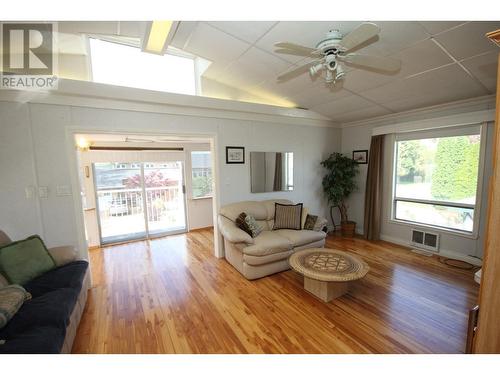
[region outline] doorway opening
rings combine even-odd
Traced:
[[[85,235],[89,249],[107,245],[183,233],[196,229],[214,227],[214,197],[215,163],[212,154],[214,148],[212,140],[204,138],[98,133],[96,134],[74,134],[78,145],[77,158],[84,219]]]
[[[183,160],[160,162],[133,162],[129,163],[113,162],[106,162],[92,163],[96,200],[96,206],[101,244],[107,244],[131,240],[185,232],[187,228],[186,217],[186,209]]]

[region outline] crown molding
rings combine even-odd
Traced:
[[[483,111],[490,110],[495,108],[495,95],[488,95],[468,99],[451,102],[397,113],[361,120],[341,124],[342,128],[356,127],[361,126],[371,126],[396,125],[402,122],[412,122],[437,117],[444,117],[460,113]]]
[[[34,103],[123,110],[145,112],[164,113],[173,115],[192,116],[213,118],[242,120],[305,126],[329,127],[338,128],[339,124],[324,116],[312,111],[295,108],[288,108],[268,105],[205,97],[162,92],[103,84],[94,82],[60,79],[57,90],[45,92],[10,90],[0,90],[0,101],[5,101],[25,103]]]
[[[377,126],[372,129],[372,134],[377,135],[418,131],[445,128],[478,124],[495,121],[495,109],[489,109],[487,110],[459,113],[452,115],[440,117],[435,117],[405,122],[400,122],[397,124],[392,124]]]

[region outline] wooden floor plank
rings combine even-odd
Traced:
[[[90,250],[93,284],[73,348],[73,353],[461,353],[464,348],[468,309],[476,302],[478,289],[473,280],[473,272],[451,267],[431,258],[416,254],[402,247],[381,241],[373,242],[329,236],[326,246],[355,253],[369,263],[370,271],[365,278],[356,282],[347,294],[329,303],[324,303],[303,290],[303,277],[291,270],[252,281],[247,280],[223,259],[213,257],[213,233],[210,228],[190,233]]]

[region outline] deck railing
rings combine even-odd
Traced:
[[[142,214],[144,209],[143,200],[143,191],[139,188],[134,188],[130,189],[102,189],[97,192],[101,220],[105,218]],[[162,217],[179,210],[182,204],[180,190],[178,186],[168,186],[164,187],[145,188],[146,201],[146,205],[148,212],[148,217],[150,221],[159,221]]]

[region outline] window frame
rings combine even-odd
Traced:
[[[205,177],[203,176],[202,176],[202,172],[196,172],[196,173],[201,175],[194,176],[194,173],[192,161],[192,154],[194,153],[207,152],[209,153],[211,158],[213,157],[211,150],[199,149],[190,149],[192,150],[188,150],[189,154],[190,170],[191,171],[190,176],[190,185],[189,190],[190,200],[194,200],[213,199],[214,195],[214,187],[212,183],[212,189],[211,194],[198,197],[193,196],[193,178],[196,177]],[[211,160],[210,167],[211,172],[212,179],[213,177],[213,160]]]
[[[139,41],[134,41],[130,38],[122,39],[118,36],[106,35],[87,33],[88,34],[83,34],[85,39],[87,52],[86,61],[88,78],[90,82],[94,82],[94,77],[92,63],[92,52],[90,43],[90,39],[95,39],[106,42],[124,45],[125,46],[137,48],[141,51],[141,45]],[[200,66],[201,62],[199,57],[178,49],[174,47],[168,46],[165,52],[165,54],[194,60],[193,61],[193,68],[195,91],[194,96],[201,95],[201,75],[203,72]],[[167,91],[161,91],[169,94],[186,95]],[[125,86],[128,88],[139,89],[135,87]],[[112,85],[108,83],[101,83],[103,84]],[[140,89],[144,91],[148,89]]]
[[[458,126],[420,131],[416,131],[393,134],[391,141],[391,166],[390,170],[391,186],[391,194],[388,223],[403,225],[416,228],[428,228],[443,233],[451,234],[473,239],[478,239],[481,216],[482,195],[484,175],[486,143],[487,143],[487,123],[483,122],[462,126]],[[477,134],[477,129],[479,130],[480,140],[480,145],[475,204],[471,204],[411,198],[396,197],[397,167],[397,144],[399,141],[457,136]],[[473,227],[471,232],[452,228],[396,218],[396,206],[398,201],[459,208],[474,209]]]

